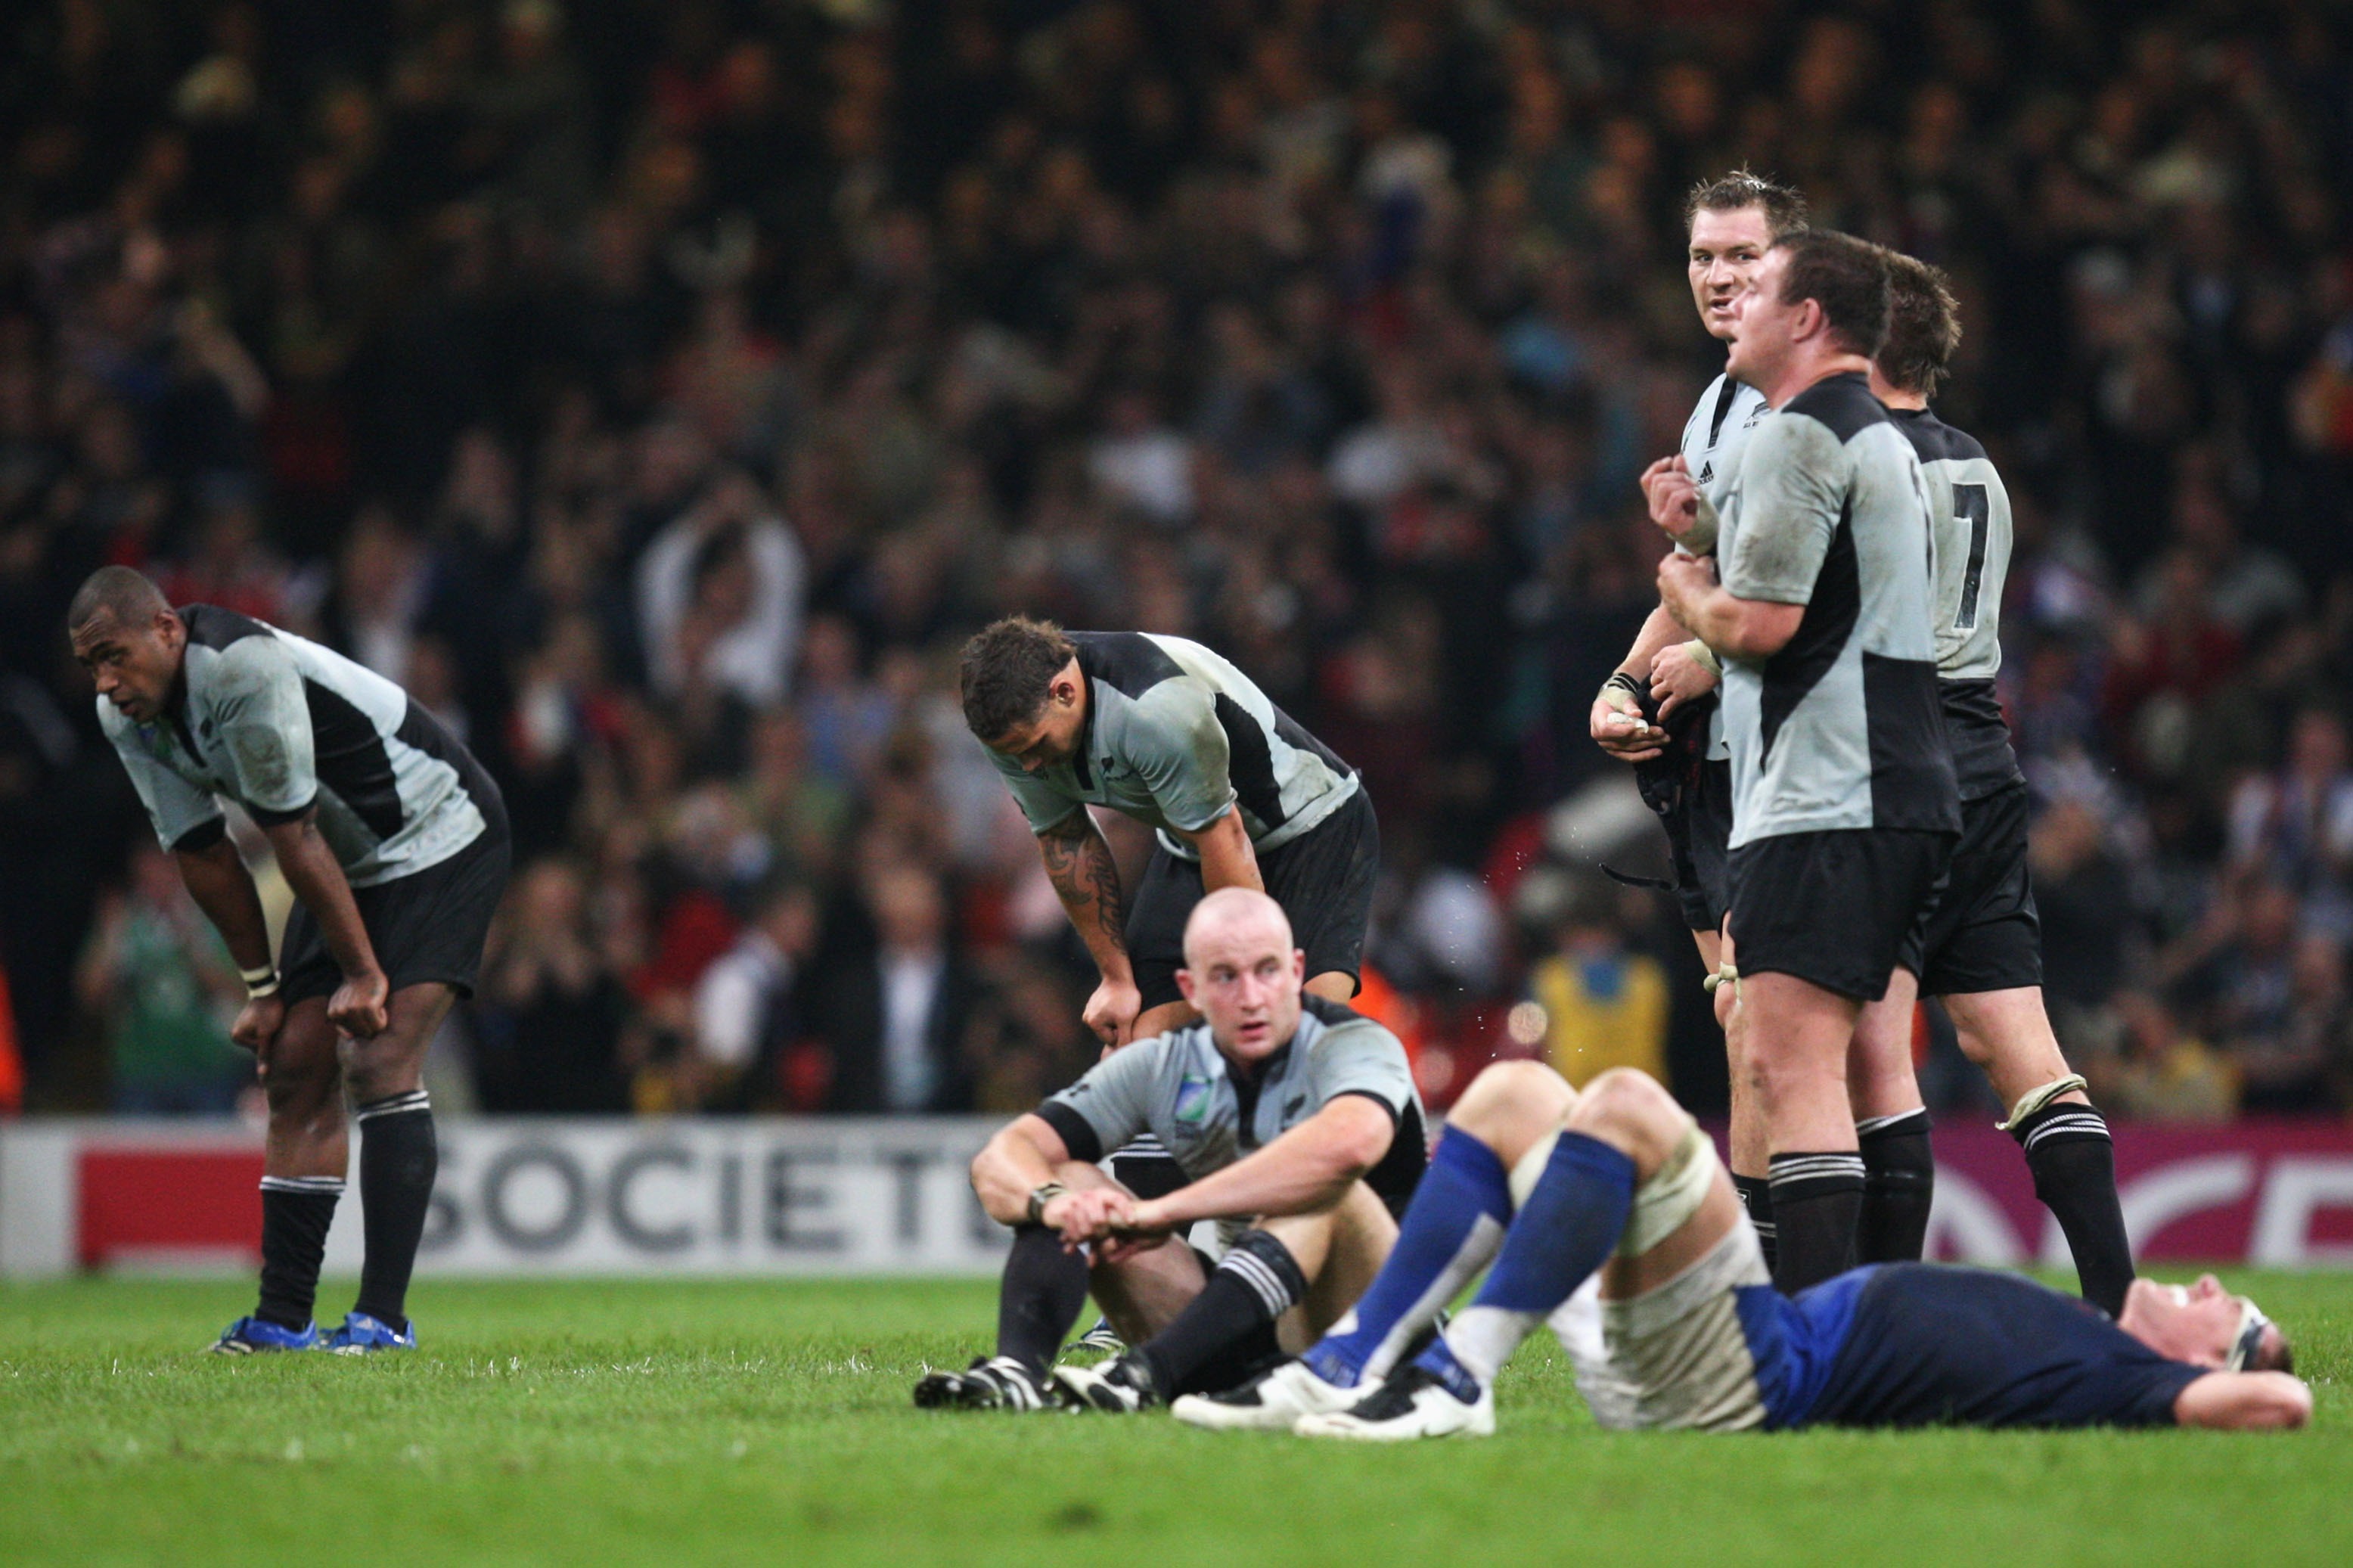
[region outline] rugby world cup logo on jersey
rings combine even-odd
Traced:
[[[1176,1122],[1198,1126],[1206,1120],[1210,1107],[1212,1085],[1208,1079],[1187,1075],[1181,1080],[1176,1099],[1174,1116]]]

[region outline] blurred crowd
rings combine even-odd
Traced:
[[[1721,352],[1696,327],[1681,262],[1683,192],[1737,163],[1802,184],[1821,221],[1899,246],[1953,272],[1968,335],[1942,413],[1992,447],[2018,510],[2001,684],[2041,815],[2033,837],[2054,1013],[2112,1114],[2195,1118],[2353,1108],[2346,959],[2353,931],[2353,40],[2337,8],[2292,4],[1760,0],[47,0],[10,9],[0,57],[0,958],[31,1105],[203,1111],[234,1100],[240,1065],[220,1036],[236,979],[172,883],[64,648],[65,600],[102,563],[327,641],[401,683],[467,740],[503,784],[521,843],[480,993],[436,1048],[436,1100],[502,1111],[1019,1110],[1085,1065],[1085,968],[1013,807],[961,725],[952,679],[959,638],[1009,610],[1207,640],[1366,774],[1388,847],[1372,952],[1376,1004],[1410,1037],[1434,1097],[1482,1055],[1546,1050],[1576,1079],[1616,1059],[1662,1067],[1690,1101],[1721,1101],[1723,1067],[1689,943],[1663,900],[1598,879],[1593,863],[1642,864],[1657,836],[1584,732],[1587,705],[1655,597],[1636,474],[1668,450]]]

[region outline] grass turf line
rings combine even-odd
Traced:
[[[2353,1276],[2227,1275],[2291,1328],[2318,1401],[2315,1430],[2288,1437],[2186,1433],[1620,1435],[1593,1429],[1550,1339],[1532,1340],[1500,1380],[1498,1438],[1386,1449],[1191,1431],[1166,1419],[917,1413],[907,1394],[923,1365],[960,1365],[986,1344],[994,1296],[987,1282],[424,1282],[415,1294],[425,1349],[406,1356],[212,1358],[196,1351],[247,1300],[241,1284],[105,1280],[0,1289],[0,1563],[315,1561],[1044,1563],[1102,1555],[1154,1564],[1644,1562],[1686,1558],[1713,1564],[1870,1561],[1896,1550],[1907,1563],[2353,1563]]]

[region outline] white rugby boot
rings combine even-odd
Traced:
[[[1409,1363],[1352,1406],[1340,1412],[1303,1415],[1292,1427],[1298,1436],[1375,1441],[1398,1441],[1453,1436],[1483,1436],[1494,1434],[1495,1422],[1492,1390],[1479,1384],[1475,1399],[1467,1401],[1438,1373],[1416,1363]]]
[[[1303,1416],[1344,1411],[1365,1396],[1368,1390],[1329,1384],[1301,1360],[1284,1362],[1254,1380],[1219,1394],[1181,1395],[1171,1406],[1171,1414],[1180,1422],[1212,1430],[1289,1430]]]

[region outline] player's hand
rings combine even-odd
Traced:
[[[1589,731],[1592,738],[1606,752],[1630,763],[1642,762],[1660,755],[1665,732],[1647,723],[1632,693],[1617,687],[1606,687],[1596,699],[1589,714]]]
[[[265,1073],[269,1051],[283,1026],[286,1009],[282,995],[274,994],[248,999],[240,1009],[229,1034],[234,1043],[255,1053]]]
[[[1678,455],[1653,464],[1643,474],[1641,483],[1651,521],[1672,537],[1682,539],[1698,519],[1699,490],[1682,457]]]
[[[1716,676],[1690,654],[1687,644],[1675,644],[1655,654],[1651,668],[1651,693],[1658,705],[1658,717],[1662,723],[1675,710],[1686,702],[1696,700],[1713,691],[1719,682]]]
[[[1689,610],[1704,599],[1716,584],[1714,566],[1709,560],[1671,551],[1661,559],[1656,578],[1662,605],[1687,626],[1693,625]]]
[[[388,982],[380,970],[358,976],[346,978],[331,998],[328,1009],[329,1019],[342,1034],[355,1039],[369,1039],[382,1033],[388,1025]]]
[[[1128,1217],[1135,1202],[1130,1194],[1112,1187],[1069,1192],[1052,1200],[1041,1213],[1041,1221],[1059,1233],[1066,1251],[1106,1237]]]
[[[1133,981],[1104,978],[1089,998],[1082,1016],[1086,1026],[1111,1049],[1127,1045],[1141,1007],[1141,992]]]
[[[1162,1245],[1177,1226],[1168,1216],[1160,1200],[1132,1201],[1124,1218],[1115,1220],[1105,1241],[1098,1244],[1094,1254],[1096,1263],[1117,1263],[1144,1251]]]

